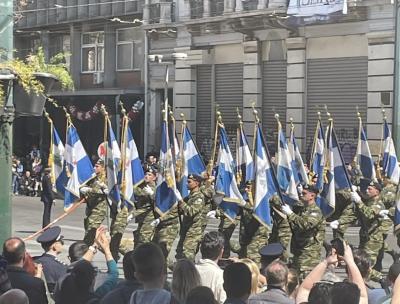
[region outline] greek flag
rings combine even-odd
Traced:
[[[224,196],[223,200],[219,206],[225,214],[229,219],[234,220],[238,213],[239,209],[238,204],[244,205],[245,202],[239,190],[238,186],[236,182],[235,173],[235,166],[233,158],[228,144],[229,140],[224,127],[222,125],[219,129],[220,141],[218,158],[217,162],[218,172],[216,177],[216,181],[215,188],[216,192]]]
[[[51,123],[52,133],[52,143],[50,149],[49,157],[48,162],[51,169],[51,180],[53,188],[53,191],[59,193],[64,198],[65,187],[68,180],[67,173],[65,169],[64,150],[65,152],[64,146],[53,123]]]
[[[180,188],[182,197],[186,197],[189,193],[187,186],[187,179],[190,174],[202,175],[206,170],[205,165],[200,155],[191,135],[190,131],[186,125],[183,130],[182,143],[182,150],[183,148],[182,157],[182,174]]]
[[[400,192],[398,188],[396,195],[396,200],[395,207],[396,205],[394,220],[394,233],[396,234],[399,232],[400,228]]]
[[[383,135],[384,133],[383,154],[383,171],[385,176],[390,179],[391,182],[398,184],[400,175],[398,161],[393,140],[391,136],[391,132],[386,120],[384,122],[384,130]]]
[[[108,197],[112,200],[108,203],[112,203],[116,206],[120,207],[121,199],[118,180],[118,175],[121,165],[121,154],[120,149],[111,125],[111,121],[107,118],[107,146],[105,158],[105,162],[107,182],[107,187],[109,191]]]
[[[132,207],[135,200],[133,190],[133,186],[139,184],[143,181],[144,177],[143,167],[142,167],[138,152],[137,147],[132,134],[129,124],[128,118],[125,117],[123,126],[122,135],[122,165],[123,163],[122,171],[121,194],[125,201],[131,205]]]
[[[237,131],[237,140],[236,144],[237,146],[236,157],[237,183],[240,184],[244,182],[252,181],[254,178],[254,165],[253,160],[245,133],[244,133],[242,125],[240,125]]]
[[[283,196],[283,200],[287,203],[292,203],[299,200],[295,179],[292,169],[292,159],[288,147],[285,136],[282,129],[281,123],[278,120],[278,141],[277,166],[277,179],[281,192]]]
[[[173,161],[173,162],[176,167],[177,162],[180,158],[180,147],[176,132],[175,123],[173,120],[170,124],[170,128],[169,129],[170,133],[169,136],[171,148],[172,149]]]
[[[372,180],[376,180],[376,174],[374,164],[374,162],[371,155],[366,135],[363,127],[361,119],[360,118],[359,129],[359,138],[357,147],[356,162],[359,169],[360,169],[363,176],[364,177]]]
[[[162,127],[161,141],[160,158],[160,171],[158,177],[155,201],[155,209],[161,216],[167,213],[176,205],[177,201],[182,200],[182,198],[176,186],[175,175],[175,170],[173,162],[173,157],[168,134],[168,129],[167,122],[163,120]]]
[[[309,184],[308,178],[304,165],[301,155],[300,151],[296,142],[296,140],[294,132],[294,127],[292,127],[290,131],[290,138],[288,144],[288,148],[291,156],[292,162],[292,169],[296,184]]]
[[[91,162],[81,142],[76,129],[72,124],[69,124],[67,128],[66,142],[65,149],[65,159],[67,168],[69,175],[69,179],[66,186],[65,190],[64,203],[64,208],[67,209],[78,199],[80,195],[79,190],[81,186],[82,186],[95,176],[94,170]]]
[[[273,195],[277,194],[279,190],[276,186],[273,169],[271,165],[269,154],[262,134],[261,128],[258,124],[257,128],[255,144],[255,154],[254,159],[255,163],[254,200],[254,216],[264,225],[272,226],[272,222],[269,202]]]
[[[311,160],[310,172],[314,175],[318,175],[316,186],[321,192],[324,182],[324,175],[323,177],[325,162],[325,137],[321,121],[318,120],[314,138],[312,151]]]

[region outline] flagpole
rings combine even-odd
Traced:
[[[260,121],[259,122],[258,112],[255,108],[255,102],[252,103],[252,104],[254,119],[255,124],[254,124],[253,141],[253,156],[254,158],[256,147],[256,137],[258,125]]]
[[[354,157],[353,162],[357,169],[360,170],[359,161],[359,156],[361,153],[361,138],[362,122],[361,113],[357,111],[357,117],[359,121],[359,128],[358,137],[357,148],[356,153]]]
[[[318,134],[321,127],[321,112],[317,111],[318,119],[317,124],[314,136],[313,144],[310,158],[309,165],[309,178],[312,179],[315,174],[315,172],[312,172],[312,165],[314,161],[314,157],[316,149],[317,143]]]
[[[239,168],[240,165],[239,160],[240,139],[241,139],[242,128],[243,124],[242,117],[239,112],[239,108],[237,107],[236,109],[237,113],[237,117],[239,121],[239,126],[237,130],[236,150],[236,167]],[[241,169],[237,169],[236,176],[237,184],[240,184],[242,180],[242,173]]]
[[[382,112],[382,122],[380,146],[379,151],[377,165],[377,178],[380,179],[382,178],[382,168],[380,164],[382,159],[383,146],[384,142],[384,124],[386,120],[386,114],[382,104],[381,114]]]
[[[102,177],[103,181],[107,181],[107,174],[108,150],[107,135],[108,137],[107,130],[107,126],[109,122],[108,113],[105,108],[104,103],[101,107],[101,111],[104,116],[105,123],[104,124],[103,143],[105,150],[105,155],[104,170],[104,174]],[[106,218],[107,226],[108,231],[110,232],[110,218],[109,208],[107,208],[107,214]],[[110,188],[109,191],[111,190]]]
[[[183,167],[185,163],[184,158],[184,149],[183,145],[184,141],[184,134],[187,123],[184,113],[180,113],[180,116],[182,120],[181,131],[181,136],[180,155],[181,164],[179,170],[180,168],[180,172],[178,172],[177,176],[179,179],[178,183],[179,182],[181,181],[184,170],[184,168]]]
[[[214,136],[214,140],[212,154],[210,157],[210,158],[207,170],[208,175],[211,176],[212,174],[213,166],[214,168],[215,157],[217,145],[218,131],[220,123],[222,123],[221,120],[222,122],[221,112],[217,110],[216,113],[217,117],[216,118],[216,123]],[[218,106],[217,104],[217,108],[218,110]]]
[[[126,157],[127,140],[126,136],[127,132],[127,128],[129,127],[129,122],[126,114],[126,110],[123,104],[120,100],[119,104],[121,108],[122,120],[121,144],[121,150],[122,148],[121,155],[121,191],[124,195],[126,188],[126,183],[125,179],[126,171],[126,161],[127,155]]]

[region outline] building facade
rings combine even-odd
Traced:
[[[382,108],[386,111],[388,122],[392,121],[393,100],[395,33],[394,6],[389,0],[348,1],[347,14],[339,11],[322,16],[302,17],[288,15],[288,4],[286,0],[197,0],[155,1],[147,0],[144,9],[144,29],[149,37],[149,54],[167,54],[173,52],[185,52],[189,57],[184,61],[177,61],[169,78],[169,88],[173,90],[173,105],[178,125],[182,120],[179,114],[183,113],[202,153],[209,156],[214,135],[216,106],[220,110],[225,125],[233,141],[238,123],[237,109],[242,116],[246,133],[252,139],[254,122],[253,107],[258,111],[268,145],[274,152],[277,132],[277,124],[274,115],[279,114],[281,122],[289,128],[290,118],[293,122],[296,136],[303,153],[309,154],[319,112],[323,123],[327,122],[326,108],[331,114],[346,162],[351,162],[356,150],[358,135],[358,121],[356,112],[360,112],[369,140],[372,153],[378,156],[381,138]],[[148,120],[158,122],[164,84],[165,67],[156,64],[150,65],[149,104],[153,105],[153,118]],[[149,127],[149,147],[157,146],[158,130],[155,124]],[[316,7],[322,4],[314,0],[310,5]]]
[[[35,0],[29,2],[27,6],[15,9],[16,23],[14,30],[14,47],[17,51],[16,56],[23,58],[41,46],[44,50],[47,59],[61,52],[71,53],[66,62],[74,81],[75,91],[54,90],[49,93],[60,105],[66,107],[74,113],[82,113],[72,117],[87,151],[91,155],[96,154],[99,143],[103,141],[103,117],[93,110],[95,105],[104,104],[114,125],[114,131],[119,135],[119,101],[123,101],[128,111],[139,100],[144,100],[144,69],[144,31],[140,28],[142,19],[143,1],[131,0],[103,0],[99,1],[85,0]],[[46,141],[47,124],[44,119],[26,118],[18,118],[15,123],[15,151],[20,154],[30,145],[39,139]],[[46,108],[63,138],[65,134],[65,114],[61,108],[57,109],[47,102]],[[141,154],[143,151],[144,115],[140,113],[132,124],[132,129]],[[46,146],[47,142],[41,142],[41,146]]]

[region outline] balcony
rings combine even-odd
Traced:
[[[143,0],[48,0],[46,1],[29,1],[28,5],[22,8],[15,8],[15,13],[18,20],[15,26],[16,29],[32,28],[83,21],[105,18],[109,18],[128,15],[137,15],[142,14]]]

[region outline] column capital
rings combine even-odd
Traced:
[[[286,41],[287,49],[292,49],[305,48],[306,46],[306,38],[304,37],[295,37],[293,38],[287,38]]]
[[[378,32],[371,32],[366,34],[366,36],[368,40],[368,44],[383,43],[391,43],[395,42],[395,32],[393,31],[380,31]]]

